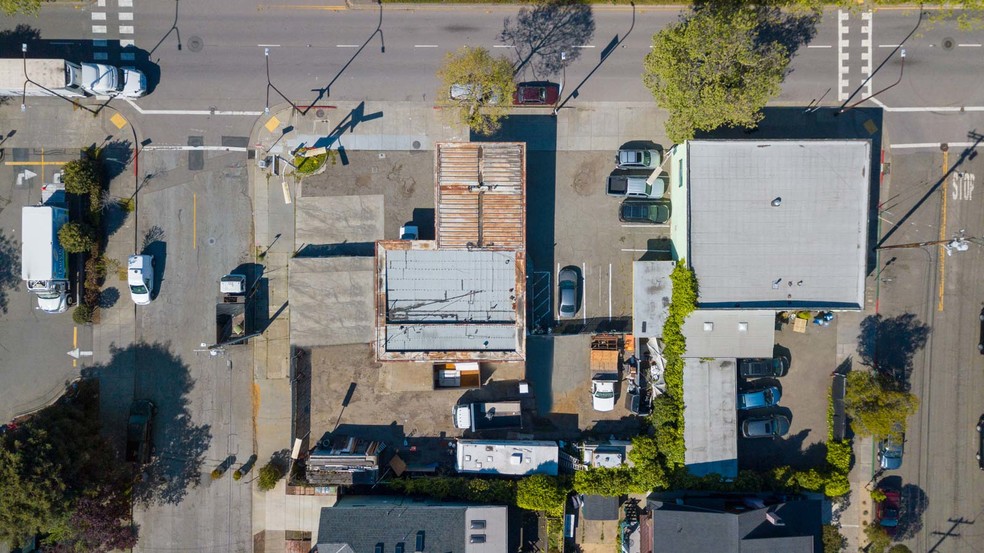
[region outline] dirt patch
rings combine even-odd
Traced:
[[[581,196],[589,196],[598,188],[601,176],[605,168],[603,159],[596,157],[590,157],[580,163],[571,184],[574,192]]]

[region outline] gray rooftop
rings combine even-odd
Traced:
[[[451,325],[427,324],[391,324],[385,326],[385,352],[450,352],[473,351],[515,351],[518,347],[518,328],[514,325],[455,324]]]
[[[373,339],[375,325],[374,314],[374,261],[372,257],[329,257],[325,258],[294,258],[290,259],[289,299],[291,307],[290,340],[292,345],[307,347],[315,346],[369,343]]]
[[[634,261],[633,266],[633,333],[636,338],[649,337],[661,337],[663,327],[666,321],[672,293],[672,285],[670,277],[676,263],[672,261]]]
[[[684,417],[685,464],[690,473],[698,476],[714,473],[727,477],[735,477],[737,473],[737,434],[736,411],[737,373],[735,358],[704,360],[689,358],[684,360],[683,385]]]
[[[405,553],[417,551],[418,539],[422,542],[422,551],[436,553],[505,553],[507,546],[507,509],[503,506],[490,506],[420,501],[407,498],[349,496],[343,499],[334,507],[322,509],[317,539],[319,553],[323,551],[333,552],[341,550],[347,545],[355,553],[375,553],[380,543],[384,553],[396,553],[401,546]],[[472,535],[484,535],[484,543],[472,543]],[[484,521],[484,528],[475,528],[474,522]]]
[[[775,311],[765,310],[745,310],[697,309],[685,320],[682,331],[686,340],[686,357],[697,358],[733,358],[772,357],[775,343]]]
[[[583,499],[583,504],[581,508],[582,517],[586,520],[606,520],[615,521],[619,520],[619,498],[606,496],[592,495],[586,495]]]
[[[871,153],[871,142],[859,140],[736,141],[726,140],[688,141],[687,146],[689,232],[687,257],[699,282],[699,304],[704,307],[784,308],[797,307],[860,309],[864,304],[864,279],[866,259]],[[771,204],[775,198],[782,198],[778,208]]]
[[[652,529],[655,542],[667,551],[682,553],[714,551],[724,553],[815,553],[821,550],[821,500],[792,501],[762,508],[753,508],[743,504],[739,496],[726,499],[719,498],[700,505],[690,505],[687,498],[681,499],[682,504],[668,501],[649,500],[652,516]],[[767,512],[772,512],[781,519],[783,526],[776,526],[766,519]]]
[[[392,323],[418,322],[431,323],[499,323],[516,321],[516,252],[507,251],[389,250],[386,259],[386,280],[387,322]]]

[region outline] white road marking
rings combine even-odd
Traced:
[[[982,47],[982,43],[964,43],[956,45],[959,47]]]
[[[610,321],[612,318],[612,266],[613,265],[609,264],[609,273],[608,286],[609,312],[608,317]]]
[[[93,52],[93,57],[95,61],[104,61],[108,60],[108,53],[104,52]]]
[[[892,144],[888,147],[891,149],[933,149],[938,150],[941,145],[939,142],[934,142],[930,143],[920,143],[898,144]],[[970,148],[968,147],[984,148],[984,144],[979,144],[972,142],[950,142],[946,144],[950,147],[959,148]]]
[[[243,152],[247,152],[249,148],[245,147],[208,146],[167,145],[157,145],[151,144],[140,148],[141,150],[160,151],[220,151]]]
[[[846,36],[848,30],[846,24],[849,17],[849,13],[842,10],[838,10],[838,27],[837,31],[838,39],[838,52],[837,59],[838,81],[838,100],[843,101],[847,99],[849,94],[846,88],[849,84],[848,79],[848,74],[849,68],[846,64],[848,57],[847,49],[849,46],[849,41]]]
[[[902,46],[899,44],[879,44],[878,47],[881,48],[896,48]]]
[[[133,52],[124,52],[120,54],[120,59],[123,61],[134,61],[135,59],[135,53]]]
[[[93,12],[91,15],[92,20],[106,20],[107,16],[108,15],[104,12]]]
[[[417,48],[436,48],[439,46],[435,44],[415,44],[414,47]]]
[[[118,14],[119,16],[119,20],[124,21],[132,21],[133,19],[133,13],[131,12],[122,12]]]
[[[259,44],[256,46],[261,47],[279,47],[282,45],[278,44]]]
[[[97,6],[100,7],[105,7],[106,5],[106,0],[97,0]]]
[[[871,77],[873,70],[872,44],[873,40],[873,20],[871,11],[866,11],[861,14],[862,21],[867,24],[862,24],[862,34],[864,35],[861,41],[863,51],[860,58],[865,62],[863,72],[863,81],[867,80],[865,85],[866,95],[872,95],[872,82]]]
[[[263,111],[253,111],[217,110],[213,112],[210,110],[153,110],[151,109],[145,110],[139,107],[133,100],[126,98],[121,98],[125,101],[138,112],[144,115],[220,115],[247,116],[258,116],[264,113]]]
[[[132,0],[118,0],[118,3],[119,7],[132,7]]]
[[[119,26],[119,33],[122,34],[133,34],[134,30],[133,26]]]
[[[108,46],[108,40],[104,39],[96,39],[92,41],[93,43],[93,47],[98,48],[104,48]]]
[[[831,45],[807,45],[807,49],[808,48],[829,49],[834,47]]]
[[[341,48],[356,48],[360,47],[360,45],[354,44],[337,44],[336,47]]]
[[[579,48],[595,48],[595,45],[577,45],[574,47]]]
[[[515,46],[513,45],[512,45],[497,44],[492,46],[495,48],[515,48]]]
[[[121,39],[120,42],[120,46],[124,48],[128,47],[132,47],[135,46],[135,41],[131,39]]]
[[[955,172],[952,177],[953,197],[954,200],[972,200],[972,194],[975,187],[975,174],[966,172]]]
[[[95,34],[105,34],[107,31],[107,27],[103,25],[104,26],[93,25],[92,28],[92,32]]]
[[[582,303],[581,307],[582,313],[582,320],[583,324],[586,324],[586,313],[587,309],[586,305],[586,265],[582,261],[582,280],[585,284],[582,288]]]

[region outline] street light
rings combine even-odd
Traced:
[[[266,76],[267,80],[266,99],[264,111],[265,115],[270,113],[269,106],[269,92],[271,88],[284,100],[290,104],[295,111],[300,111],[294,103],[289,99],[271,82],[270,77],[269,57],[270,49],[268,48],[264,48],[265,59],[266,63]]]
[[[83,105],[76,101],[62,95],[34,81],[28,76],[26,63],[27,43],[22,43],[22,51],[23,69],[25,80],[22,92],[22,97],[21,112],[26,111],[26,86],[29,83],[49,93],[50,95],[58,97],[69,102],[74,106],[89,112],[95,116],[97,112]]]
[[[901,63],[900,73],[898,79],[890,85],[874,93],[867,97],[865,97],[850,105],[842,108],[836,113],[840,114],[850,110],[862,103],[873,98],[882,93],[892,88],[900,83],[904,74],[904,64],[906,56],[906,51],[903,47],[900,51]]]

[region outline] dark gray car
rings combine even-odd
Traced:
[[[156,413],[156,408],[150,400],[144,399],[136,401],[132,404],[128,421],[127,432],[126,452],[125,457],[127,462],[135,463],[140,465],[150,462],[152,446],[151,439],[153,417]]]
[[[558,274],[558,318],[569,318],[574,316],[578,311],[578,290],[580,282],[580,272],[575,266],[569,266],[562,269]]]
[[[748,418],[742,424],[742,435],[746,438],[777,438],[783,436],[789,431],[790,423],[789,419],[782,415],[774,414],[766,416]]]
[[[786,357],[742,359],[738,360],[739,368],[739,375],[744,378],[777,377],[784,376],[788,371],[790,364],[790,360]]]
[[[657,201],[627,201],[622,203],[619,209],[619,221],[630,223],[653,224],[665,224],[669,219],[671,214],[670,201],[659,200]]]

